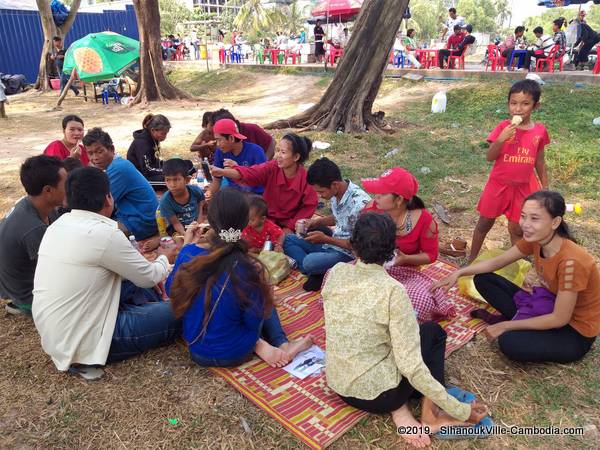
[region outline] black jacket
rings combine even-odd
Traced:
[[[164,177],[162,169],[162,162],[160,159],[160,144],[152,138],[149,130],[144,129],[133,132],[134,139],[129,148],[127,154],[127,159],[142,173],[144,177],[150,181],[164,181]]]

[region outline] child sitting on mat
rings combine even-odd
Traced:
[[[263,198],[257,195],[253,195],[248,199],[249,209],[249,222],[242,232],[242,238],[248,243],[251,253],[260,253],[263,249],[266,241],[270,241],[274,247],[270,249],[279,252],[283,251],[282,245],[284,236],[282,229],[269,219],[267,217],[268,208],[267,204]]]
[[[514,84],[509,91],[508,102],[509,112],[513,117],[512,121],[504,120],[491,132],[487,139],[490,145],[486,155],[487,160],[495,162],[477,206],[480,216],[473,234],[469,263],[473,261],[478,255],[487,234],[493,226],[497,217],[504,215],[508,218],[508,229],[513,246],[523,235],[519,225],[521,209],[524,199],[532,193],[540,189],[539,182],[535,177],[534,170],[537,174],[542,188],[548,188],[548,178],[544,156],[544,148],[551,142],[544,124],[531,122],[531,113],[540,106],[541,89],[538,83],[532,80],[523,80]]]
[[[185,227],[196,221],[201,222],[205,220],[200,219],[205,201],[205,197],[203,192],[198,186],[188,184],[191,178],[189,174],[188,166],[184,160],[179,158],[173,158],[166,161],[163,166],[163,171],[168,192],[163,195],[160,201],[160,212],[163,217],[168,220],[170,227],[183,236],[185,233]]]

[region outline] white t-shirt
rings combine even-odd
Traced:
[[[455,16],[457,17],[453,19],[450,17],[447,18],[444,24],[444,27],[449,31],[446,31],[452,33],[456,25],[460,25],[462,28],[465,24],[465,20],[464,17],[460,16]]]
[[[139,287],[150,288],[166,278],[169,265],[166,256],[160,256],[153,262],[149,262],[134,248],[117,226],[117,222],[98,214],[81,210],[74,210],[63,215],[47,229],[40,245],[34,283],[32,313],[35,325],[40,335],[43,349],[52,359],[58,370],[65,371],[73,364],[105,365],[109,351],[118,313],[122,279],[128,279]]]

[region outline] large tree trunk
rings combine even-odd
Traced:
[[[35,88],[41,90],[50,90],[48,75],[48,55],[53,45],[52,40],[54,36],[64,38],[72,26],[81,2],[81,0],[74,0],[71,7],[67,19],[64,24],[59,27],[55,24],[53,18],[49,0],[36,0],[41,21],[44,37],[44,43],[41,54],[37,80],[36,79]]]
[[[136,96],[130,105],[160,100],[161,101],[172,99],[191,99],[191,96],[173,85],[168,81],[163,70],[162,51],[160,43],[160,16],[158,0],[133,0],[138,26],[140,41],[140,79]]]
[[[285,120],[280,120],[267,125],[267,128],[286,128],[297,127],[333,131],[342,130],[348,132],[363,132],[370,129],[379,129],[383,124],[383,112],[372,114],[372,107],[380,87],[396,33],[401,24],[403,14],[410,0],[365,0],[349,43],[330,84],[319,103],[304,112]]]

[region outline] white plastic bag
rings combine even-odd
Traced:
[[[446,111],[447,101],[446,92],[444,91],[438,91],[434,96],[432,100],[432,104],[431,109],[432,113],[441,113]]]

